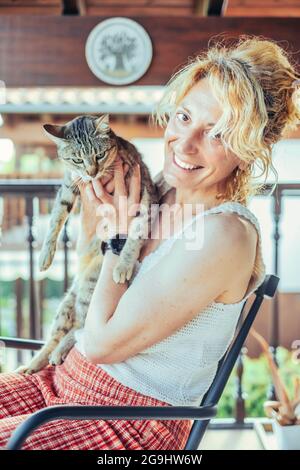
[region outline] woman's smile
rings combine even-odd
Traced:
[[[193,165],[185,162],[178,157],[176,155],[173,151],[172,154],[172,161],[175,166],[181,170],[188,173],[189,172],[194,172],[203,169],[203,167],[199,165]]]

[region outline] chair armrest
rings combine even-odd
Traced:
[[[22,445],[28,436],[36,429],[45,423],[56,419],[83,420],[114,419],[163,419],[167,420],[178,419],[209,420],[215,416],[218,408],[214,405],[207,405],[198,407],[178,406],[110,406],[96,406],[76,405],[72,406],[68,405],[53,406],[42,409],[32,414],[22,423],[16,429],[9,440],[6,447],[7,450],[16,450],[21,449]],[[11,348],[35,350],[41,349],[45,341],[5,337],[0,336],[0,341],[3,341],[6,347]]]
[[[29,350],[39,350],[45,343],[45,341],[39,340],[24,339],[20,338],[15,338],[0,336],[0,341],[4,343],[5,347],[10,348],[22,349]]]
[[[113,419],[160,419],[167,420],[178,419],[182,420],[187,419],[208,420],[215,416],[218,408],[214,405],[209,405],[201,407],[175,406],[165,407],[167,406],[114,406],[62,405],[58,406],[53,406],[42,409],[32,414],[22,423],[16,429],[9,440],[6,447],[7,450],[16,450],[21,449],[22,445],[28,436],[36,429],[44,423],[58,419],[75,420],[73,419],[84,420]]]

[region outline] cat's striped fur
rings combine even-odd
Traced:
[[[150,229],[152,221],[150,211],[151,204],[158,203],[160,198],[170,188],[162,178],[162,173],[158,181],[152,181],[147,167],[143,162],[140,154],[134,145],[115,134],[110,128],[108,115],[103,115],[99,117],[89,116],[80,116],[63,126],[58,126],[46,124],[44,128],[49,137],[57,144],[58,156],[64,164],[66,168],[62,185],[57,194],[51,215],[49,229],[40,254],[39,262],[41,271],[47,269],[51,264],[55,253],[58,236],[75,203],[76,199],[81,197],[78,187],[79,182],[91,180],[94,176],[101,177],[114,172],[114,162],[117,155],[130,166],[125,178],[127,187],[134,165],[139,162],[141,171],[141,203],[150,209],[148,214],[138,216],[142,224],[146,223]],[[84,234],[81,233],[76,248],[79,263],[78,272],[57,311],[51,329],[50,337],[42,349],[37,353],[26,367],[23,366],[16,371],[28,373],[33,373],[43,368],[49,363],[56,365],[62,362],[75,342],[74,333],[77,329],[83,327],[91,297],[100,272],[102,261],[102,254],[100,250],[100,238],[95,234],[89,243],[85,243]],[[130,279],[135,262],[138,258],[144,239],[128,237],[113,275],[115,282],[123,282]]]

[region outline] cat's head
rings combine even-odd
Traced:
[[[57,146],[58,157],[64,162],[64,164],[84,181],[89,181],[97,175],[102,176],[111,172],[118,151],[116,136],[109,126],[109,115],[106,114],[99,117],[87,115],[79,116],[63,125],[45,124],[43,127],[47,135]]]

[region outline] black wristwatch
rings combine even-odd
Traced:
[[[125,234],[116,234],[116,236],[106,241],[102,241],[101,244],[101,251],[103,255],[104,255],[107,249],[111,249],[113,253],[119,256],[125,244],[127,239],[127,235]]]

